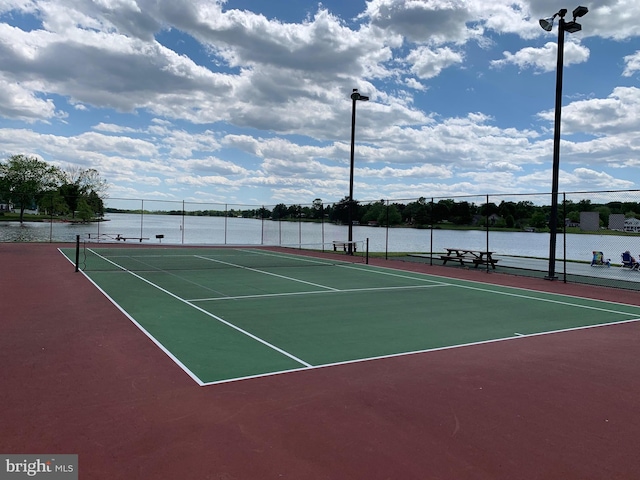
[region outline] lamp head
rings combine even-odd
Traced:
[[[353,89],[353,93],[351,95],[351,99],[355,101],[368,101],[370,97],[362,95],[358,93],[358,89]]]
[[[573,11],[573,15],[574,19],[580,17],[584,16],[589,11],[587,7],[581,6],[577,6]]]
[[[546,31],[548,32],[552,30],[554,21],[555,15],[553,17],[543,18],[545,19],[540,19],[539,22],[540,26]]]
[[[574,21],[570,21],[572,22],[566,22],[564,26],[564,30],[567,32],[571,33],[575,33],[581,30],[582,29],[581,24],[578,23]]]

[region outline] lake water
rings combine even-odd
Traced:
[[[0,222],[0,242],[74,242],[77,235],[99,239],[114,238],[118,235],[134,238],[144,237],[143,243],[222,245],[299,245],[329,243],[335,240],[344,240],[348,237],[347,226],[313,223],[282,222],[256,219],[159,215],[107,214],[106,221],[86,225],[65,223],[27,222],[22,225],[12,222]],[[488,239],[485,231],[422,230],[407,228],[385,228],[362,226],[353,226],[353,240],[369,240],[370,252],[416,252],[443,251],[447,246],[483,250],[488,248],[500,255],[515,255],[548,258],[549,248],[549,233],[508,232],[490,232]],[[629,250],[635,254],[640,254],[640,237],[627,235],[615,236],[608,235],[568,234],[566,244],[567,260],[591,260],[593,250],[603,251],[606,257],[617,263],[623,251]],[[557,237],[557,259],[564,258],[563,234]],[[155,235],[164,235],[163,239],[157,239]]]

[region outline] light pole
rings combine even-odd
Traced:
[[[354,89],[351,95],[352,103],[352,113],[351,136],[350,165],[349,201],[348,214],[348,253],[352,255],[353,227],[353,194],[354,172],[354,160],[355,138],[356,106],[356,101],[369,101],[369,96],[364,96],[358,93],[358,89]]]
[[[574,33],[581,30],[581,25],[576,22],[576,18],[584,16],[588,11],[588,7],[578,6],[573,10],[573,20],[569,22],[565,22],[564,17],[567,13],[567,9],[562,9],[549,18],[541,19],[539,22],[541,27],[546,31],[551,31],[553,27],[553,20],[559,16],[558,35],[556,78],[555,115],[554,124],[553,160],[552,175],[552,196],[551,213],[549,225],[550,229],[550,238],[548,275],[545,278],[549,280],[553,280],[557,279],[555,272],[557,229],[558,203],[558,191],[560,156],[561,112],[562,102],[563,62],[565,32]]]

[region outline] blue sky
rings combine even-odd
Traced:
[[[541,1],[443,0],[299,1],[227,0],[0,0],[0,159],[16,154],[34,155],[63,168],[95,168],[109,183],[108,197],[243,205],[310,204],[316,199],[334,203],[348,195],[352,88],[372,99],[357,104],[354,198],[358,200],[401,199],[479,194],[539,193],[550,192],[557,30],[544,32],[537,21],[567,7],[570,13],[578,5]],[[640,4],[634,0],[605,0],[586,5],[590,12],[579,20],[583,31],[566,35],[560,183],[560,191],[640,189]]]

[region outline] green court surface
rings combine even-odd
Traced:
[[[93,245],[82,249],[80,267],[86,276],[143,331],[200,385],[204,385],[289,371],[515,338],[640,319],[640,307],[538,292],[326,259],[259,249],[235,248],[115,248]],[[75,250],[61,249],[69,259],[74,260]]]

